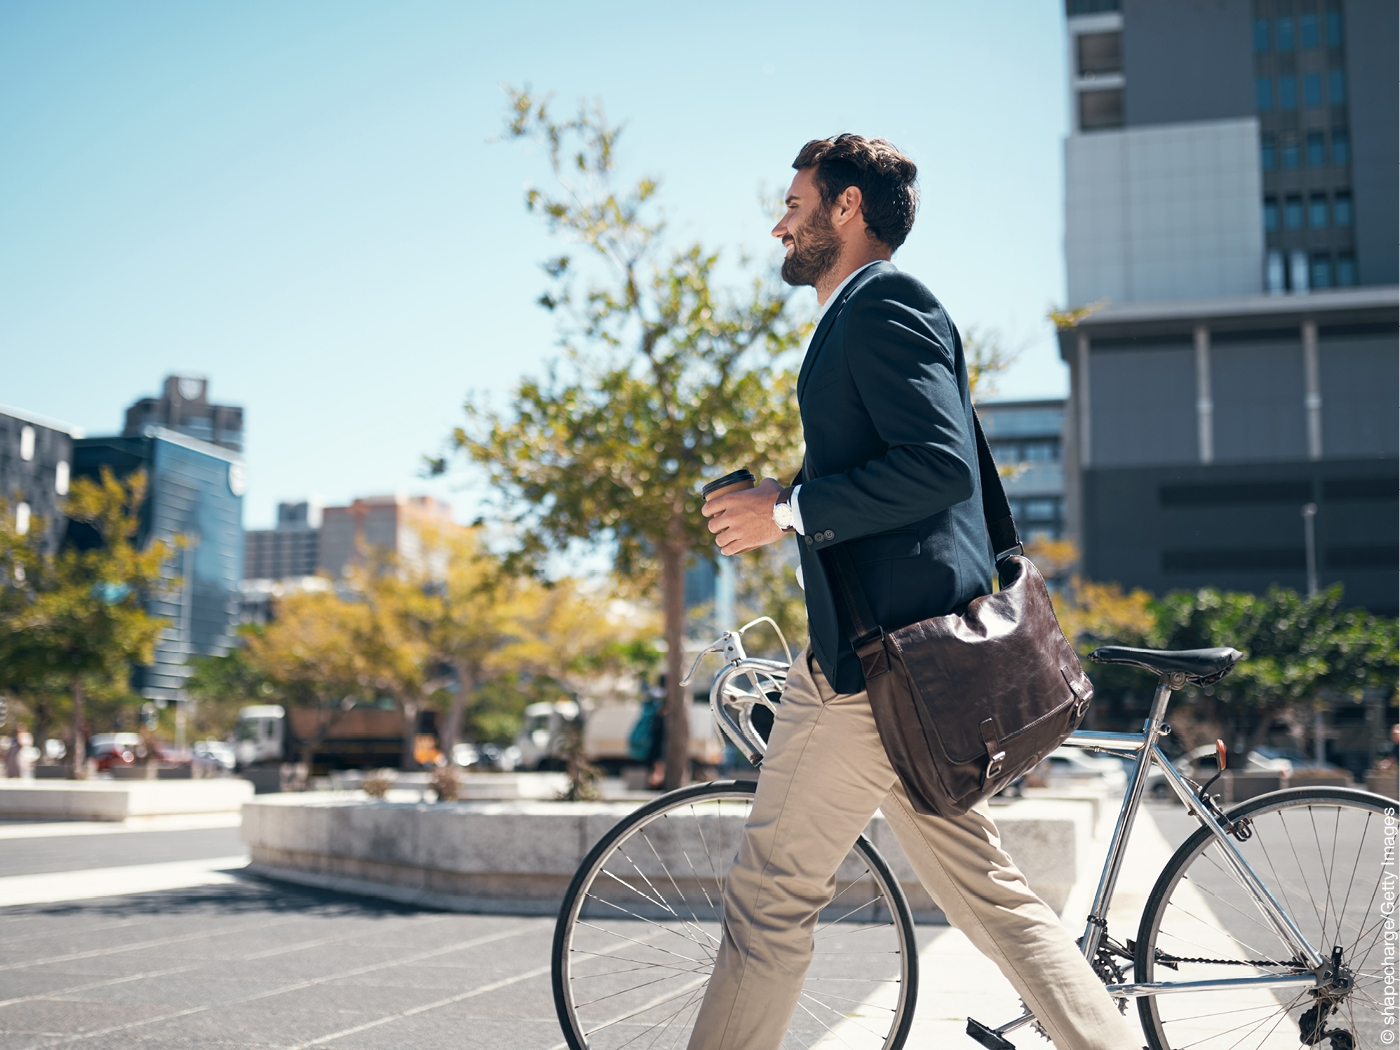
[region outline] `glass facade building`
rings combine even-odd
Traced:
[[[234,643],[234,630],[239,621],[239,583],[243,574],[244,542],[241,511],[245,480],[243,457],[236,451],[153,424],[138,436],[88,438],[74,442],[74,474],[97,478],[105,465],[121,478],[141,470],[150,478],[147,498],[141,512],[141,544],[160,539],[172,544],[180,537],[184,542],[163,571],[165,587],[150,603],[150,612],[169,621],[158,642],[154,664],[137,670],[137,688],[145,697],[161,700],[180,700],[190,657],[197,655],[225,655]],[[70,539],[82,546],[96,539],[80,525],[70,525]]]

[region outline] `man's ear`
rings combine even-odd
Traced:
[[[859,188],[855,186],[849,186],[837,196],[832,208],[832,223],[839,228],[844,227],[852,221],[858,219],[863,220],[862,208],[863,196]]]

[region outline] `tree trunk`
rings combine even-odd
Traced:
[[[400,769],[404,771],[412,771],[418,769],[419,765],[415,757],[415,750],[417,730],[417,717],[419,709],[419,704],[413,700],[400,701],[403,727],[402,731],[403,737]]]
[[[455,764],[453,748],[460,741],[465,711],[474,691],[476,677],[465,662],[453,662],[453,667],[458,677],[458,688],[453,695],[446,721],[440,736],[440,749],[448,759],[449,764]]]
[[[667,648],[665,718],[665,790],[672,790],[684,786],[689,779],[689,702],[681,682],[684,672],[685,610],[684,587],[684,572],[687,550],[683,534],[682,505],[678,499],[673,507],[667,541],[661,549],[662,595],[664,611],[664,635]]]
[[[84,688],[81,676],[75,676],[72,680],[72,728],[70,754],[70,777],[78,781],[86,778],[86,751],[83,727],[85,719],[84,708]]]
[[[1259,710],[1259,716],[1247,738],[1245,749],[1245,755],[1254,750],[1265,742],[1268,732],[1284,705],[1278,704]],[[1240,768],[1243,768],[1243,755],[1241,759]]]

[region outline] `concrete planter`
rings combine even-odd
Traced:
[[[237,778],[177,782],[144,781],[48,781],[0,780],[0,819],[119,821],[136,816],[158,816],[237,812],[253,795],[252,786]]]
[[[593,844],[638,803],[628,802],[568,803],[541,801],[418,803],[364,800],[359,794],[322,792],[292,796],[262,796],[244,806],[242,831],[252,855],[250,870],[273,878],[461,911],[554,914],[574,873]],[[1093,829],[1094,809],[1088,801],[1032,800],[998,808],[996,815],[1006,849],[1022,868],[1035,891],[1058,911],[1078,877],[1077,865]],[[920,921],[941,921],[942,915],[920,885],[882,816],[877,815],[867,830],[901,882]],[[710,848],[733,854],[742,828],[741,817],[716,816],[705,832]],[[697,836],[695,843],[675,842],[668,848],[702,850]],[[838,873],[838,882],[855,877],[853,873]]]

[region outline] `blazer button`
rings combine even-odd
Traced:
[[[824,540],[830,541],[834,539],[834,531],[827,529],[824,534]]]
[[[814,538],[811,534],[804,537],[805,541],[810,547],[814,542]]]

